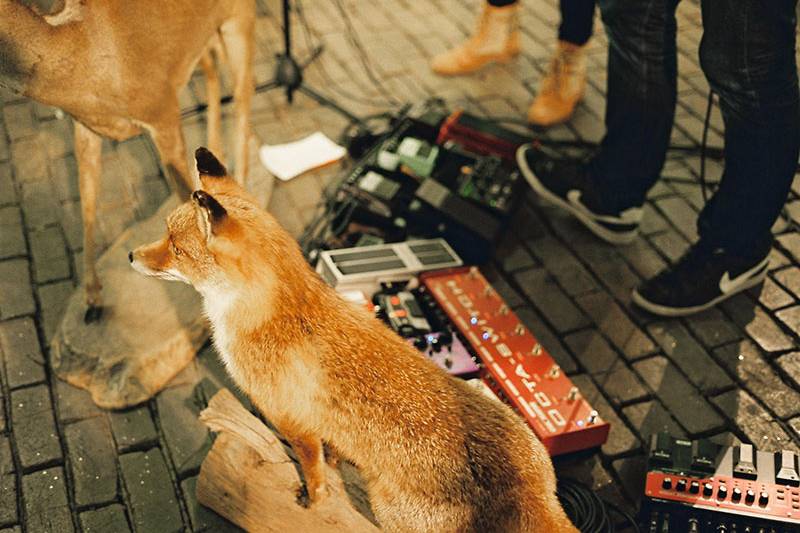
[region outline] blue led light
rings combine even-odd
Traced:
[[[488,332],[484,332],[482,335],[482,337],[484,340],[488,340],[490,336]]]
[[[470,319],[470,323],[474,325],[477,324],[478,320],[477,317],[473,316]]]

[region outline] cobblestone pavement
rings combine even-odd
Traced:
[[[615,248],[599,242],[567,218],[528,197],[487,271],[505,296],[614,429],[599,453],[558,461],[558,471],[592,483],[602,495],[631,508],[641,492],[644,448],[648,434],[665,427],[681,435],[749,440],[766,449],[797,448],[800,443],[800,354],[797,331],[800,324],[800,181],[795,184],[775,246],[769,276],[764,286],[688,320],[655,320],[630,308],[630,288],[676,259],[696,236],[694,222],[702,203],[697,158],[670,159],[647,205],[643,236],[630,246]],[[0,531],[229,531],[236,528],[197,504],[193,493],[199,466],[212,440],[195,418],[213,390],[227,382],[210,346],[163,392],[143,406],[120,412],[104,412],[94,407],[87,394],[55,379],[47,366],[48,344],[67,298],[81,279],[81,232],[78,189],[70,120],[58,118],[55,110],[2,93],[0,135],[0,349],[3,358],[0,401]],[[334,0],[308,2],[306,16],[316,38],[325,42],[325,53],[307,72],[308,82],[335,95],[360,94],[361,100],[340,99],[360,115],[387,109],[387,100],[418,101],[435,94],[484,114],[523,116],[553,48],[559,15],[556,0],[524,0],[522,57],[508,65],[491,67],[472,77],[444,80],[430,74],[426,64],[431,55],[462,39],[473,26],[479,0],[403,0],[343,1],[374,68],[381,90],[364,73]],[[106,247],[126,226],[151,214],[168,193],[151,141],[139,136],[123,143],[105,142],[98,236]],[[700,140],[707,87],[696,56],[701,32],[698,4],[688,0],[679,6],[679,104],[673,138],[676,143],[697,144]],[[336,139],[346,121],[302,96],[288,107],[281,93],[258,93],[253,102],[253,128],[262,142],[289,141],[319,129]],[[585,99],[569,124],[548,131],[550,138],[598,140],[603,132],[606,42],[599,23],[590,47],[590,82]],[[277,185],[270,208],[295,235],[310,219],[322,187],[338,170],[331,168]],[[269,80],[279,41],[278,1],[259,5],[257,82]],[[184,121],[189,148],[204,143],[203,116]],[[199,75],[181,97],[187,110],[205,98]],[[721,120],[717,111],[711,121],[710,145],[721,145]],[[719,177],[721,165],[709,161],[711,182]],[[308,49],[302,30],[295,32],[301,54]]]

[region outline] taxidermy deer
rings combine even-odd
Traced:
[[[230,66],[234,83],[236,180],[243,185],[247,172],[247,143],[250,101],[253,93],[252,64],[255,11],[253,0],[31,0],[35,5],[30,7],[17,0],[0,0],[0,85],[42,103],[60,108],[74,118],[74,144],[79,173],[79,185],[83,223],[84,273],[88,322],[101,317],[101,285],[96,272],[94,232],[101,163],[101,135],[120,141],[146,131],[151,135],[171,183],[183,201],[196,186],[187,164],[185,147],[180,124],[178,93],[187,83],[198,61],[207,77],[209,146],[215,151],[221,149],[220,118],[220,87],[214,59],[222,50]],[[47,15],[41,4],[54,4],[55,13]]]

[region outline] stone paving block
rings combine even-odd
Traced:
[[[41,228],[58,223],[60,209],[54,191],[50,181],[46,179],[35,180],[21,183],[21,205],[24,216],[25,225],[29,230]]]
[[[592,319],[600,330],[622,354],[626,359],[634,359],[654,353],[656,348],[653,342],[637,325],[633,323],[623,310],[606,292],[595,292],[579,296],[576,300],[579,305]]]
[[[131,531],[126,515],[124,506],[119,504],[114,504],[97,509],[86,511],[80,514],[80,522],[83,529],[84,533],[123,533]]]
[[[50,161],[49,170],[52,183],[59,202],[72,201],[79,201],[80,197],[78,167],[74,156],[70,155],[69,156],[61,157]]]
[[[71,515],[68,503],[63,469],[59,467],[32,473],[23,477],[22,489],[26,518],[25,524],[28,531],[32,531],[52,533],[66,533],[74,531]]]
[[[712,400],[725,415],[747,438],[753,444],[759,449],[765,451],[777,451],[783,449],[788,449],[796,451],[800,450],[796,444],[791,442],[790,437],[777,421],[749,394],[744,390],[736,389],[716,397]]]
[[[675,231],[668,231],[651,237],[649,239],[653,246],[663,254],[669,262],[673,264],[679,260],[689,247],[689,242]]]
[[[71,460],[71,472],[76,506],[81,507],[106,503],[116,499],[118,494],[118,487],[116,461],[116,454],[107,421],[101,417],[95,417],[76,422],[67,426],[64,431],[67,447]]]
[[[25,504],[25,526],[28,531],[40,531],[50,533],[67,533],[75,530],[72,523],[72,517],[67,500],[67,490],[64,481],[64,470],[60,467],[29,474],[22,478],[22,497]]]
[[[11,206],[0,209],[0,259],[4,259],[17,256],[23,256],[27,255],[27,248],[22,223],[21,212],[18,207]]]
[[[583,374],[571,377],[573,382],[579,389],[584,397],[611,427],[608,440],[601,448],[604,455],[613,457],[629,453],[639,448],[642,444],[617,414],[588,376]]]
[[[16,468],[14,464],[13,459],[10,440],[8,436],[0,436],[0,475],[10,474],[14,472]]]
[[[515,238],[506,237],[495,249],[494,258],[502,270],[506,272],[511,272],[528,269],[537,266],[537,263],[522,243]]]
[[[0,475],[0,526],[5,526],[13,524],[19,521],[18,507],[17,502],[17,479],[15,475],[11,474]]]
[[[39,284],[70,277],[70,266],[66,251],[66,244],[60,230],[57,226],[50,226],[41,230],[29,232],[29,239],[33,264],[34,281]]]
[[[793,352],[782,356],[776,361],[783,370],[794,382],[794,386],[800,389],[800,352]]]
[[[32,101],[21,101],[21,102],[3,106],[3,122],[5,123],[8,134],[12,142],[23,138],[33,136],[36,132],[36,122],[34,117]]]
[[[15,178],[19,182],[25,183],[40,180],[45,180],[48,176],[48,164],[46,153],[41,147],[36,138],[32,137],[16,141],[11,144],[11,161],[13,166]]]
[[[787,326],[792,331],[796,333],[800,332],[800,306],[794,306],[776,312],[775,314],[781,322]]]
[[[643,279],[649,279],[655,276],[665,268],[667,263],[645,239],[638,239],[629,245],[619,248],[619,252],[627,261],[636,273],[640,275]]]
[[[637,455],[616,460],[612,462],[612,468],[621,481],[624,492],[632,501],[639,501],[644,493],[644,485],[646,478],[646,455]]]
[[[48,157],[53,160],[65,157],[73,152],[74,144],[73,136],[74,126],[72,120],[61,119],[57,120],[49,120],[40,123],[37,135],[38,140],[45,149]]]
[[[723,427],[724,421],[702,396],[688,383],[675,366],[662,356],[658,356],[633,363],[634,368],[674,417],[692,436],[717,430]]]
[[[151,446],[157,442],[158,438],[157,432],[149,410],[146,406],[142,406],[123,411],[113,411],[108,414],[119,453],[123,453],[135,449],[143,449]]]
[[[768,406],[779,417],[783,419],[800,414],[800,392],[785,384],[761,354],[758,348],[751,341],[744,341],[722,347],[714,351],[715,358],[740,382],[753,394]]]
[[[555,282],[548,272],[542,269],[532,269],[516,273],[514,278],[524,292],[555,330],[561,333],[581,328],[589,325],[589,321]]]
[[[736,327],[718,308],[714,307],[696,314],[685,320],[685,324],[688,328],[700,341],[707,348],[712,348],[741,339],[743,335]]]
[[[196,495],[196,489],[197,477],[190,477],[183,481],[181,485],[193,530],[198,532],[221,533],[235,533],[244,531],[213,511],[197,502]]]
[[[6,379],[10,389],[42,382],[45,378],[45,362],[41,351],[37,334],[33,321],[29,318],[22,318],[0,323],[0,348],[4,356]]]
[[[610,291],[613,296],[622,302],[629,302],[631,293],[635,287],[639,285],[640,279],[627,264],[620,260],[620,257],[614,248],[607,244],[594,241],[589,245],[575,245],[575,252],[588,264],[590,269]]]
[[[120,456],[120,463],[124,480],[129,496],[131,517],[135,530],[142,533],[162,533],[183,531],[184,527],[174,487],[161,451],[156,447],[146,452],[136,452]]]
[[[791,338],[785,334],[771,317],[751,300],[747,295],[742,293],[722,303],[722,307],[738,326],[743,328],[750,337],[764,350],[768,352],[774,352],[792,349],[795,345]]]
[[[697,212],[681,197],[675,196],[654,201],[657,207],[685,238],[692,242],[698,239],[696,224]]]
[[[12,177],[11,166],[7,163],[0,163],[0,205],[13,205],[17,203],[17,197],[16,188]],[[4,137],[0,134],[0,140]],[[2,141],[0,141],[0,146],[2,146]]]
[[[787,251],[795,262],[800,262],[800,234],[795,232],[791,232],[779,236],[775,239],[781,247]]]
[[[787,290],[796,297],[800,296],[800,268],[795,266],[777,271],[773,275],[774,279]]]
[[[71,280],[39,286],[37,290],[38,295],[41,306],[41,316],[42,326],[45,338],[49,342],[52,338],[60,323],[69,300],[73,291],[82,289],[75,289]]]
[[[622,409],[623,413],[637,431],[643,442],[648,443],[651,436],[662,431],[667,431],[671,434],[680,437],[686,437],[686,433],[683,429],[658,400],[652,400],[627,406]]]
[[[729,377],[680,323],[675,321],[666,321],[648,325],[648,330],[667,356],[685,373],[690,381],[702,391],[717,390],[730,385],[731,381]]]
[[[211,438],[208,430],[198,419],[199,412],[205,407],[202,400],[195,393],[193,384],[165,389],[157,396],[157,403],[160,425],[170,454],[179,476],[198,471],[201,463],[211,446]]]
[[[536,311],[529,307],[524,307],[514,310],[520,321],[528,328],[531,333],[567,374],[575,373],[578,369],[576,362],[572,355],[568,352],[559,338],[544,322],[541,317]]]
[[[71,385],[59,379],[55,379],[53,388],[55,396],[57,409],[57,417],[63,423],[68,423],[93,417],[102,416],[104,412],[94,404],[89,393],[85,390]]]
[[[528,240],[527,243],[531,251],[541,264],[558,280],[559,284],[569,296],[573,296],[595,290],[597,285],[583,265],[559,242],[554,237],[545,237],[535,241]]]
[[[29,261],[22,259],[15,259],[11,260],[0,261],[0,321],[18,316],[34,314],[35,304],[32,295],[29,267]]]
[[[50,464],[62,460],[62,451],[52,410],[52,404],[48,388],[44,384],[13,391],[11,395],[11,413],[12,425],[20,461],[23,468],[27,470],[43,465]]]
[[[597,331],[589,329],[577,332],[566,336],[564,340],[570,350],[581,364],[585,370],[591,374],[604,373],[609,371],[620,357]]]
[[[770,278],[766,278],[762,286],[752,289],[758,301],[768,309],[773,310],[792,304],[795,301],[793,297]]]

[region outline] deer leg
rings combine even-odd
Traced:
[[[101,291],[102,287],[96,272],[95,239],[96,203],[99,190],[99,181],[101,170],[101,159],[102,141],[101,137],[76,120],[74,126],[74,142],[79,174],[79,187],[83,228],[83,242],[84,282],[87,310],[84,319],[87,323],[92,322],[100,318],[101,310]]]
[[[248,145],[250,109],[254,86],[252,70],[252,63],[254,43],[254,21],[252,13],[243,14],[224,23],[221,29],[221,33],[227,59],[232,71],[234,82],[235,123],[235,178],[240,185],[244,185],[247,176],[248,166]]]
[[[201,55],[200,64],[206,78],[207,100],[208,104],[207,117],[207,126],[208,130],[207,135],[208,148],[220,159],[224,159],[221,132],[220,82],[212,46]]]
[[[185,144],[180,125],[180,113],[176,103],[173,109],[162,114],[161,121],[148,127],[151,134],[173,189],[182,201],[188,200],[191,192],[197,188],[195,181],[190,173],[187,162]]]

